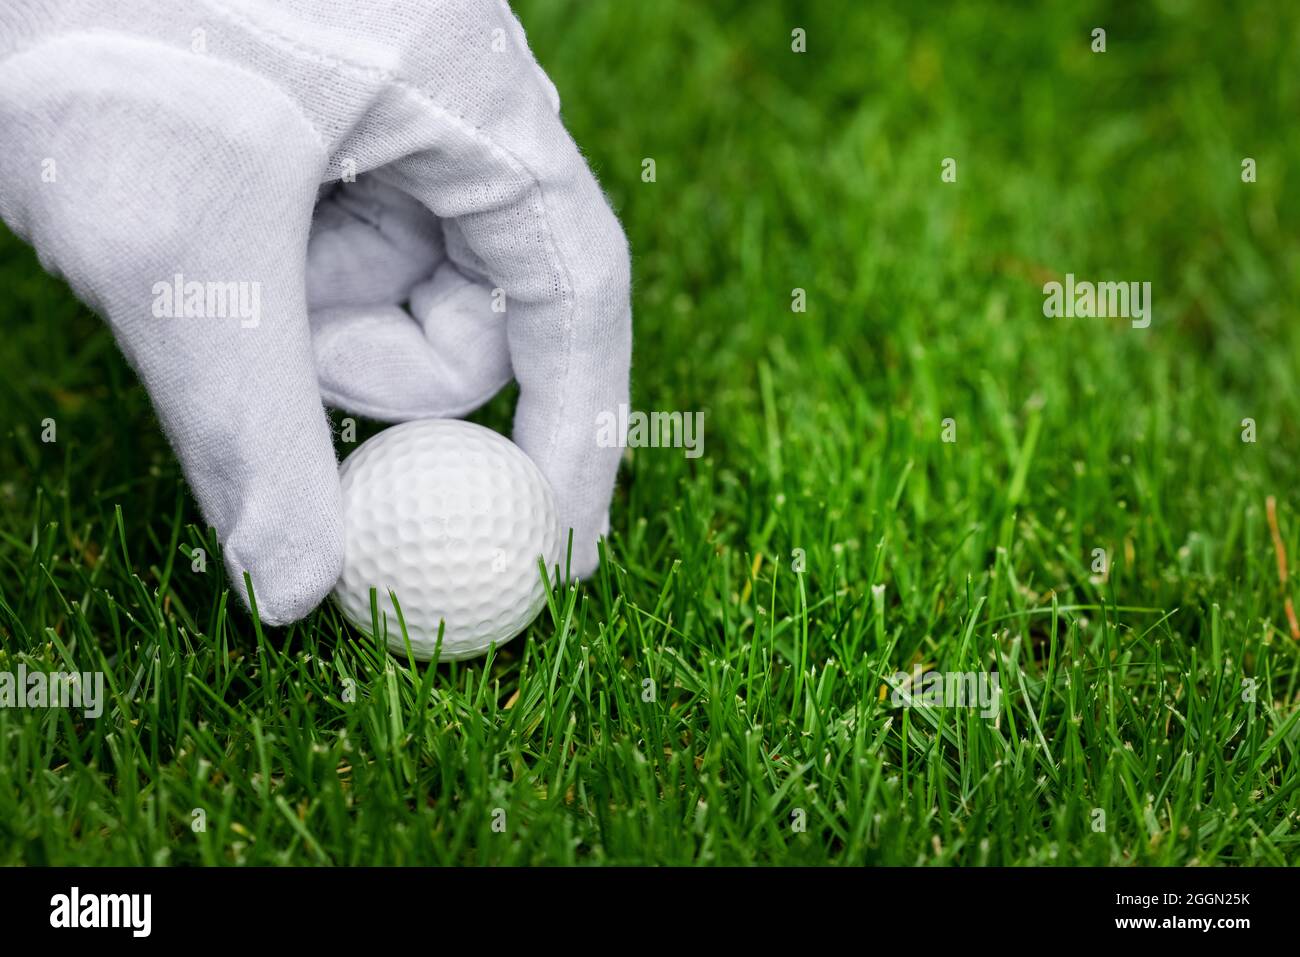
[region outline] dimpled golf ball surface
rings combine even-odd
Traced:
[[[348,619],[364,632],[371,633],[370,589],[374,587],[382,622],[387,615],[387,646],[400,656],[406,653],[400,626],[388,592],[395,592],[413,652],[419,660],[459,660],[476,656],[519,635],[538,614],[546,598],[537,559],[555,567],[559,533],[554,496],[544,477],[522,450],[494,431],[458,420],[421,420],[394,426],[369,439],[347,458],[340,469],[345,529],[345,562],[334,596]],[[436,650],[440,622],[445,622],[440,653]]]

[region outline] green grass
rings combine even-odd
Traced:
[[[939,16],[907,4],[665,3],[520,3],[533,49],[561,88],[566,119],[624,220],[635,253],[635,406],[707,412],[704,456],[644,448],[630,455],[620,479],[607,558],[594,581],[557,594],[534,628],[491,660],[426,669],[391,658],[325,607],[295,628],[262,631],[237,605],[216,563],[194,574],[187,551],[208,540],[147,403],[105,329],[11,237],[0,241],[0,670],[105,670],[112,694],[104,717],[0,710],[0,864],[468,863],[1281,864],[1296,860],[1300,829],[1300,645],[1290,637],[1264,503],[1273,494],[1288,555],[1300,561],[1296,364],[1300,357],[1300,10],[1281,3],[1043,6],[975,2]],[[1004,693],[996,721],[959,708],[895,708],[881,695],[886,676],[920,663],[941,671],[998,671]],[[1080,278],[1152,281],[1156,322],[1043,318],[1041,283],[1070,271]],[[511,397],[503,395],[477,418],[507,429]],[[1108,53],[1089,52],[1089,32],[1107,26]],[[792,27],[808,30],[808,53],[790,53]],[[958,182],[940,183],[942,158],[958,159]],[[1089,568],[1099,547],[1111,561],[1104,581]],[[1245,156],[1257,159],[1258,183],[1239,180]],[[807,313],[790,312],[793,288],[807,290]],[[57,443],[39,441],[44,418],[57,420]],[[656,159],[657,182],[640,181],[644,157]],[[1257,421],[1258,442],[1240,440],[1245,417]],[[940,441],[944,418],[956,421],[957,442]]]

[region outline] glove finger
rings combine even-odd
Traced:
[[[310,309],[331,309],[338,307],[404,303],[416,283],[430,276],[444,255],[441,225],[428,209],[412,197],[367,175],[352,183],[340,184],[316,206],[307,253],[307,299]]]
[[[465,277],[489,288],[492,286],[489,276],[489,266],[475,253],[456,220],[441,220],[447,258]]]
[[[401,421],[413,418],[461,416],[484,404],[509,381],[511,376],[503,316],[491,312],[489,291],[465,279],[451,264],[443,264],[432,279],[417,286],[410,301],[420,321],[397,306],[347,307],[318,311],[313,315],[315,360],[321,391],[327,402],[352,412],[385,421]]]
[[[604,423],[621,421],[617,411],[627,402],[631,344],[630,265],[625,236],[576,147],[547,105],[544,90],[518,95],[497,128],[468,130],[442,126],[430,132],[445,145],[398,161],[384,171],[384,177],[421,200],[441,219],[453,220],[493,286],[505,295],[508,351],[520,392],[514,427],[514,440],[532,457],[554,488],[562,527],[573,530],[572,571],[581,577],[598,565],[597,541],[608,530],[608,510],[620,456],[620,443]]]

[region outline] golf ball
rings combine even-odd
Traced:
[[[559,524],[552,490],[540,471],[521,449],[493,430],[458,420],[419,420],[391,427],[366,441],[345,460],[340,468],[345,530],[345,564],[333,595],[346,617],[366,634],[372,631],[370,590],[374,588],[382,625],[386,620],[387,646],[398,655],[406,655],[402,632],[389,592],[395,593],[414,655],[418,660],[458,660],[474,657],[517,636],[534,620],[545,602],[545,589],[538,565],[539,557],[553,570],[558,560]],[[443,627],[441,651],[437,649],[440,622]]]

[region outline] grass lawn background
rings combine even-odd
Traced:
[[[635,407],[706,412],[704,456],[636,449],[621,473],[608,558],[591,583],[558,594],[535,627],[488,662],[412,669],[347,628],[329,605],[295,628],[261,631],[237,605],[216,559],[194,574],[188,549],[213,548],[144,396],[104,328],[9,235],[0,244],[0,669],[106,671],[112,699],[103,717],[0,709],[0,864],[484,863],[1277,864],[1295,861],[1300,833],[1300,646],[1291,636],[1264,502],[1275,495],[1281,541],[1300,563],[1297,467],[1300,247],[1300,8],[1284,3],[1020,5],[982,1],[939,13],[908,4],[530,2],[516,5],[535,53],[560,88],[566,120],[624,221],[634,251]],[[942,671],[998,671],[1004,694],[996,721],[961,708],[895,708],[880,694],[886,675],[918,665]],[[1042,283],[1065,277],[1152,282],[1155,322],[1044,318]],[[508,431],[513,395],[505,394],[475,418]],[[957,160],[957,183],[939,181],[943,158]],[[1107,551],[1109,575],[1093,575],[1094,548]],[[1106,53],[1089,51],[1096,26],[1108,29]],[[790,51],[794,27],[807,30],[807,53]],[[1242,158],[1256,160],[1258,182],[1241,182]],[[790,311],[794,288],[806,289],[807,312]],[[40,441],[45,418],[57,420],[57,442]]]

